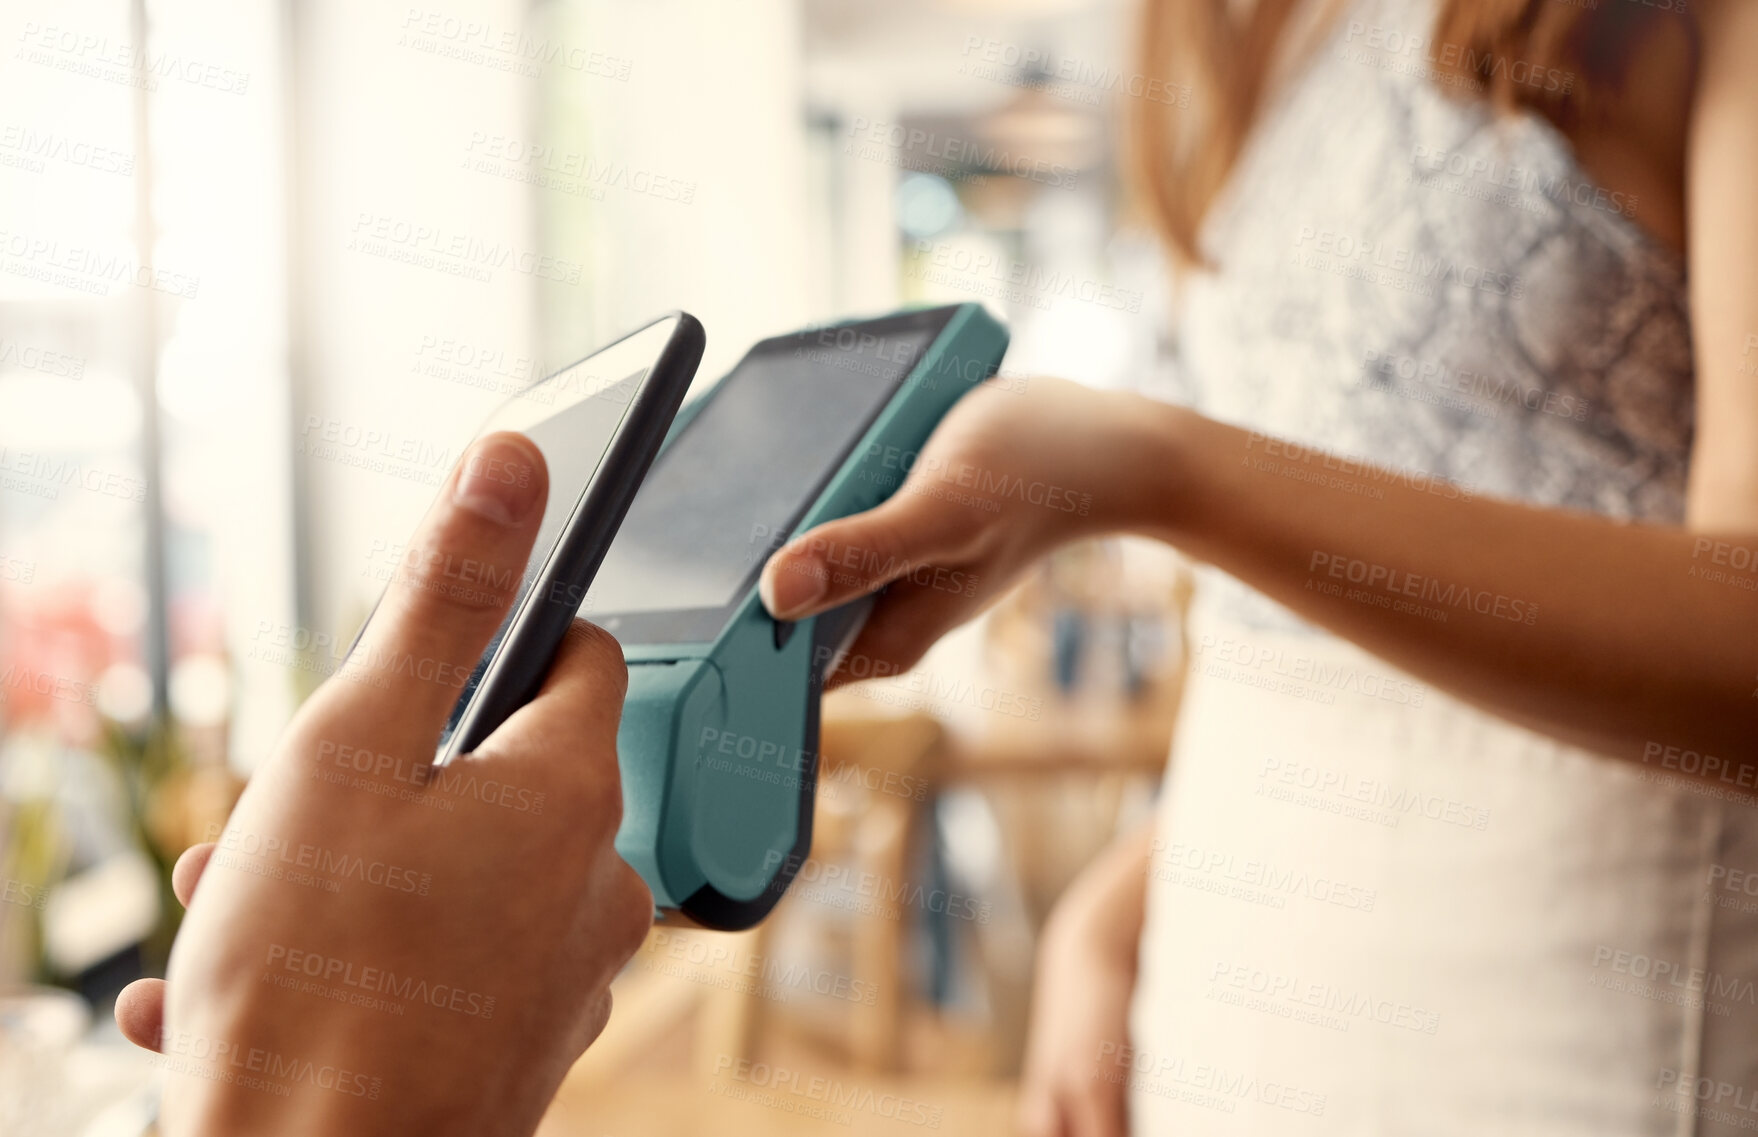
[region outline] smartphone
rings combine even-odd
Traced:
[[[915,311],[875,320],[778,336],[756,344],[725,378],[683,412],[592,588],[593,618],[627,645],[714,643],[754,596],[763,564],[788,539],[887,406],[906,392],[905,382],[961,309],[955,306]],[[860,483],[872,504],[884,497],[875,479]],[[951,394],[934,402],[948,406],[965,387],[946,387]]]
[[[533,441],[546,459],[550,490],[532,556],[506,617],[465,683],[439,741],[436,764],[478,747],[497,726],[535,697],[613,539],[663,441],[700,362],[705,343],[704,329],[694,317],[680,311],[667,314],[514,395],[491,415],[479,434],[515,430]]]

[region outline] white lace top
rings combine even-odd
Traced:
[[[1409,46],[1432,24],[1432,2],[1364,0],[1347,12],[1297,80],[1270,105],[1204,231],[1204,246],[1219,270],[1192,279],[1179,329],[1181,398],[1220,420],[1360,459],[1451,479],[1478,493],[1650,522],[1681,520],[1693,423],[1692,356],[1682,264],[1638,225],[1644,203],[1600,189],[1578,164],[1565,137],[1536,114],[1499,115],[1482,102],[1460,102],[1433,80],[1422,47]],[[1222,601],[1251,623],[1292,626],[1291,619],[1237,594]]]

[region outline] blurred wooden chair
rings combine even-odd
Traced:
[[[848,865],[852,871],[892,885],[908,881],[911,853],[934,800],[943,728],[931,714],[882,714],[857,697],[834,693],[825,699],[821,728],[818,796],[809,866]],[[910,912],[875,906],[852,914],[846,973],[873,988],[874,1002],[852,1001],[841,1019],[843,1037],[825,1040],[844,1053],[847,1066],[856,1072],[883,1073],[897,1070],[909,991],[904,959]],[[752,1058],[775,1007],[769,1000],[738,990],[713,990],[705,1001],[696,1043],[697,1067],[711,1067],[727,1055]],[[808,896],[789,895],[771,918],[750,933],[745,947],[765,960],[772,959],[778,931],[798,907],[811,908],[811,880],[803,883]]]

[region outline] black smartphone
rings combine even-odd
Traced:
[[[506,617],[467,680],[440,739],[436,763],[473,749],[514,712],[535,697],[613,539],[663,441],[699,365],[706,339],[701,323],[686,313],[673,311],[514,395],[490,417],[479,433],[514,430],[531,439],[546,458],[550,490],[532,556]]]

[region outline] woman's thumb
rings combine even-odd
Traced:
[[[760,593],[766,609],[778,619],[797,620],[828,610],[906,577],[946,554],[974,525],[955,508],[905,485],[898,494],[872,510],[822,524],[793,539],[769,558],[760,580]]]

